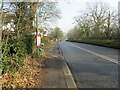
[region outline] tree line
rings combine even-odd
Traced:
[[[47,35],[52,36],[53,40],[56,41],[60,41],[64,39],[65,37],[63,32],[59,27],[55,27],[55,28],[51,30],[51,32]]]
[[[91,4],[88,5],[88,8],[85,13],[81,12],[81,15],[78,16],[74,18],[75,20],[75,24],[74,28],[69,31],[67,35],[68,40],[73,40],[90,39],[104,39],[115,40],[119,40],[120,33],[118,21],[118,15],[117,11],[111,10],[107,4],[98,2]]]

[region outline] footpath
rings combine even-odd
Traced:
[[[62,55],[59,47],[58,42],[54,42],[52,45],[52,47],[46,50],[46,55],[48,56],[46,60],[46,66],[45,71],[46,69],[46,75],[45,82],[43,88],[77,88],[76,84],[75,83],[71,73],[68,66],[67,65],[65,60]]]

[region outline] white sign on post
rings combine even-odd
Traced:
[[[36,40],[37,43],[36,46],[39,47],[41,46],[41,35],[36,35],[37,42]]]

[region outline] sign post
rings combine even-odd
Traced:
[[[36,47],[40,47],[41,45],[41,35],[39,34],[37,35],[36,36]]]
[[[38,58],[39,56],[39,48],[41,45],[41,34],[37,34],[36,37],[36,42],[37,52]]]

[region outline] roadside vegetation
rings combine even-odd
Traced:
[[[53,40],[56,41],[60,41],[64,39],[65,38],[64,34],[60,28],[59,27],[55,27],[52,31],[51,29],[51,32],[47,35],[52,36]]]
[[[120,47],[120,41],[119,43],[120,38],[119,35],[120,37],[120,32],[118,20],[118,14],[117,12],[119,11],[112,10],[108,5],[104,3],[96,2],[97,3],[89,4],[87,9],[85,13],[83,13],[80,15],[74,18],[75,19],[75,23],[74,23],[75,25],[73,29],[69,31],[67,35],[68,41],[70,41],[86,43],[98,45],[110,47],[116,48],[120,48],[119,45]]]
[[[33,88],[38,87],[36,88],[41,88],[44,82],[44,74],[45,74],[43,66],[44,67],[45,66],[44,59],[45,55],[44,50],[44,48],[48,47],[50,44],[51,39],[46,36],[43,35],[47,33],[45,32],[51,27],[47,24],[53,22],[60,18],[60,11],[56,8],[57,3],[45,2],[47,3],[41,2],[17,2],[11,3],[13,2],[10,3],[2,3],[2,7],[1,18],[2,22],[0,23],[2,28],[3,26],[4,28],[4,29],[2,33],[2,59],[1,57],[2,63],[2,84],[3,88]],[[36,34],[35,36],[36,30],[38,30],[37,32],[43,33],[42,34],[42,42],[44,45],[39,48],[39,53],[37,53],[36,40]],[[36,17],[38,17],[38,20],[36,20]],[[36,85],[39,84],[38,86]]]

